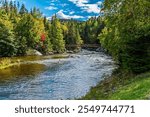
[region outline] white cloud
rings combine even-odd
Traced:
[[[85,6],[81,8],[83,10],[89,13],[93,13],[91,12],[96,13],[98,14],[100,11],[100,9],[97,4],[86,4]]]
[[[75,13],[76,12],[72,11],[68,13],[71,15]]]
[[[46,16],[47,20],[51,20],[53,18],[51,17],[47,17]]]
[[[51,7],[52,6],[56,5],[54,3],[50,3]]]
[[[60,10],[60,11],[56,13],[57,17],[61,19],[76,19],[85,18],[83,16],[75,15],[67,15],[63,13],[63,10]]]
[[[71,2],[75,4],[81,5],[82,4],[88,3],[90,1],[88,0],[68,0]]]
[[[94,4],[89,4],[89,0],[68,0],[71,2],[76,5],[76,6],[81,8],[82,10],[87,12],[90,13],[97,13],[97,15],[100,11],[100,7],[99,6],[103,3],[100,1]]]
[[[59,8],[52,6],[48,6],[50,7],[46,7],[45,9],[50,10],[57,10]]]
[[[100,16],[87,16],[88,20],[89,19],[93,17],[97,17],[96,18]]]

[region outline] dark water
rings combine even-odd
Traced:
[[[97,52],[84,50],[80,52],[81,53],[71,55],[69,58],[59,59],[45,59],[33,57],[25,58],[27,62],[24,64],[6,69],[0,71],[0,99],[42,99],[46,100],[47,99],[73,99],[78,98],[85,95],[90,89],[93,85],[94,86],[103,79],[105,75],[110,75],[115,67],[113,62],[110,56],[105,55],[103,52]]]

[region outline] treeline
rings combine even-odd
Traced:
[[[144,72],[150,70],[150,1],[148,0],[105,0],[104,3],[104,8],[102,9],[104,13],[104,19],[105,27],[99,37],[101,45],[108,50],[108,51],[115,59],[119,64],[122,70],[131,72],[138,73]]]
[[[79,49],[83,43],[88,44],[96,44],[100,43],[103,48],[108,51],[118,63],[120,67],[123,71],[138,73],[144,72],[150,70],[150,6],[150,0],[104,0],[103,9],[100,11],[104,13],[97,18],[93,17],[88,20],[84,22],[80,22],[73,20],[59,20],[55,15],[50,22],[45,16],[43,19],[41,11],[35,7],[29,11],[26,8],[24,4],[20,5],[21,4],[14,2],[5,0],[1,3],[0,12],[0,57],[11,56],[26,55],[28,49],[34,49],[39,51],[44,54],[55,53],[62,53],[68,50],[72,50]]]
[[[83,40],[85,44],[99,44],[99,40],[98,36],[102,31],[103,30],[105,25],[104,26],[104,21],[103,17],[99,16],[100,17],[92,17],[85,22],[81,22],[79,25],[80,33]]]
[[[55,53],[62,53],[66,51],[66,45],[74,45],[74,49],[79,49],[79,48],[83,42],[80,36],[77,23],[73,22],[75,21],[69,22],[60,22],[60,20],[55,16],[53,16],[51,21],[47,20],[47,18],[46,17],[42,17],[42,12],[41,14],[40,10],[35,7],[29,11],[26,9],[25,5],[18,2],[17,3],[12,1],[8,2],[7,0],[3,0],[0,4],[1,4],[0,9],[0,57],[15,56],[19,56],[26,55],[27,51],[30,49],[34,49],[39,51],[44,54]]]

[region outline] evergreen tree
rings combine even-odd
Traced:
[[[75,24],[74,22],[69,22],[68,25],[68,29],[69,29],[67,34],[65,38],[66,44],[69,45],[67,46],[72,45],[72,47],[66,49],[78,49],[81,45],[83,42],[80,36],[78,28]]]
[[[11,22],[5,19],[5,20],[0,19],[0,57],[14,56],[16,53],[15,41],[12,29],[13,28]]]
[[[53,46],[53,50],[57,53],[61,53],[65,51],[65,43],[63,39],[63,33],[61,27],[60,21],[55,17],[56,18],[53,17],[52,23],[50,31],[50,35],[52,36],[50,36]]]
[[[41,18],[42,16],[42,12],[41,14],[40,10],[35,7],[32,9],[31,10],[31,15],[35,18]]]
[[[20,12],[18,12],[22,15],[28,13],[28,10],[26,8],[24,4],[23,3],[20,9]]]
[[[4,3],[4,5],[3,5],[7,14],[9,13],[9,4],[7,0],[5,0]]]

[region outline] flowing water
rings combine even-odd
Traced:
[[[107,55],[102,52],[99,52],[83,50],[79,53],[75,54],[71,54],[68,58],[54,59],[42,57],[38,58],[36,57],[26,57],[24,58],[26,62],[23,64],[9,68],[1,70],[0,71],[0,99],[6,99],[4,100],[11,99],[23,100],[26,99],[45,99],[43,100],[51,99],[49,100],[58,99],[74,99],[79,98],[83,96],[89,91],[91,87],[96,86],[102,79],[103,81],[104,76],[111,75],[112,72],[115,67],[114,62],[113,62],[111,57]]]

